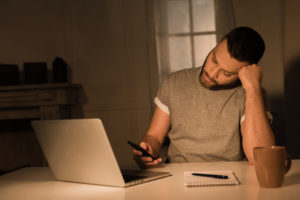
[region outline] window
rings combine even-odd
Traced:
[[[216,46],[216,32],[215,17],[214,0],[161,0],[160,15],[160,35],[162,38],[158,41],[164,43],[157,46],[162,49],[159,50],[161,54],[159,58],[164,60],[160,60],[160,67],[166,68],[160,70],[164,73],[160,76],[164,76],[169,73],[186,68],[189,68],[202,66],[205,59],[210,50]]]

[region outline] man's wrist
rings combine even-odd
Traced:
[[[145,136],[144,135],[144,139],[143,137],[142,142],[146,143],[146,144],[150,149],[151,147],[151,149],[153,156],[157,157],[159,155],[161,147],[161,145],[153,136],[149,135]]]
[[[244,89],[246,93],[246,95],[249,94],[255,94],[259,95],[257,94],[261,95],[262,93],[262,88],[259,84],[259,86],[253,86],[245,88]]]

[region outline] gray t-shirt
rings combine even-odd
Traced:
[[[241,143],[240,123],[244,116],[245,98],[245,92],[241,85],[233,89],[219,90],[210,90],[202,86],[199,81],[199,75],[202,68],[193,68],[179,71],[172,74],[163,82],[154,101],[159,108],[170,114],[171,120],[171,127],[168,135],[170,139],[170,144],[168,153],[170,162],[192,162],[215,161],[235,161],[243,159],[244,156]]]

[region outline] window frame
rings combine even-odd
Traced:
[[[193,4],[193,0],[165,0],[164,9],[167,10],[167,3],[170,1],[187,1],[188,3],[188,9],[190,25],[189,26],[189,32],[187,33],[168,33],[167,26],[168,28],[168,19],[166,15],[164,17],[165,21],[164,25],[165,29],[165,43],[166,41],[165,48],[165,55],[167,58],[165,62],[165,66],[168,66],[168,72],[171,72],[172,67],[170,64],[170,58],[169,39],[172,38],[185,37],[189,37],[189,38],[191,46],[190,52],[191,50],[191,63],[192,65],[188,67],[194,68],[200,66],[196,66],[196,62],[195,43],[195,37],[197,36],[210,35],[214,35],[215,37],[216,42],[217,44],[217,40],[216,21],[215,24],[215,30],[213,31],[204,31],[198,32],[200,31],[194,31],[194,25]],[[214,7],[215,9],[215,3],[213,0]],[[166,13],[167,13],[168,12],[163,12]]]

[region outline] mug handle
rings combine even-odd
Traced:
[[[285,154],[287,155],[286,158],[287,156],[286,161],[285,174],[290,170],[292,164],[292,160],[290,155],[289,154]]]

